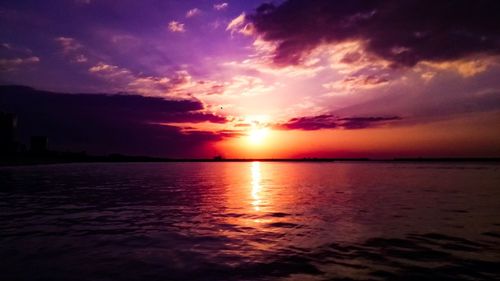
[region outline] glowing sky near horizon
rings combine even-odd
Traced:
[[[229,157],[371,157],[434,156],[500,156],[500,34],[500,24],[493,13],[499,4],[494,1],[444,1],[436,4],[431,1],[408,1],[402,4],[394,1],[308,1],[302,0],[274,1],[274,6],[264,5],[267,1],[143,1],[79,0],[29,1],[0,1],[0,83],[6,85],[24,85],[43,90],[63,93],[128,94],[172,100],[198,101],[204,108],[196,109],[197,119],[173,118],[144,121],[163,125],[186,138],[175,156],[208,157],[219,154]],[[137,154],[152,154],[140,150],[119,152]],[[71,141],[60,142],[71,149]]]

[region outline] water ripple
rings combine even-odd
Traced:
[[[500,205],[500,177],[494,164],[456,164],[326,163],[185,163],[131,164],[81,164],[28,167],[0,168],[0,280],[393,280],[421,279],[456,280],[500,280]]]

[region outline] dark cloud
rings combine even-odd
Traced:
[[[276,127],[280,129],[291,130],[312,130],[327,129],[338,128],[339,126],[337,123],[337,118],[331,115],[317,115],[319,116],[303,117],[299,117],[293,118],[289,120],[285,123],[279,124]]]
[[[332,129],[359,129],[379,126],[388,122],[403,119],[397,116],[383,117],[350,117],[342,118],[329,114],[322,115],[292,118],[285,123],[277,124],[274,128],[285,130],[309,130]]]
[[[344,118],[340,118],[339,121],[342,125],[341,126],[345,129],[359,129],[373,127],[392,121],[399,120],[403,119],[402,118],[397,116],[392,116],[390,117],[356,117]]]
[[[204,107],[199,100],[167,100],[156,97],[145,97],[137,95],[75,94],[62,94],[35,90],[26,87],[8,86],[0,86],[0,111],[12,112],[18,115],[19,129],[19,136],[26,141],[30,135],[45,135],[49,137],[52,148],[75,150],[84,150],[94,153],[109,153],[114,152],[158,156],[183,156],[188,157],[199,156],[207,152],[202,149],[211,142],[219,140],[231,135],[205,131],[185,131],[179,127],[167,123],[193,123],[206,122],[222,123],[226,122],[226,118],[201,111]]]
[[[422,0],[399,1],[395,0],[358,0],[342,1],[320,0],[288,0],[278,6],[271,4],[261,5],[254,14],[249,16],[257,32],[266,40],[279,43],[274,59],[277,64],[297,64],[306,53],[323,43],[336,43],[359,39],[365,43],[365,49],[371,53],[390,61],[396,66],[412,66],[421,61],[444,61],[456,59],[479,53],[495,55],[500,54],[500,22],[497,15],[500,10],[500,1],[492,0],[444,0],[440,1]],[[346,61],[356,59],[350,56]]]

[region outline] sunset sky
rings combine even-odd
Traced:
[[[47,135],[53,149],[85,150],[91,153],[118,153],[173,157],[210,157],[220,154],[228,158],[327,157],[500,157],[500,1],[346,1],[310,0],[267,1],[79,0],[21,1],[0,1],[0,84],[28,86],[32,88],[2,86],[0,90],[0,111],[15,112],[19,117],[19,135],[25,139],[31,135]]]

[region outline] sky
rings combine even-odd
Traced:
[[[500,21],[497,16],[500,6],[498,1],[357,0],[347,1],[310,0],[254,1],[88,0],[2,1],[0,5],[0,100],[0,110],[17,113],[19,120],[19,137],[25,141],[30,135],[47,135],[52,149],[75,150],[98,154],[111,153],[173,157],[212,157],[216,155],[233,158],[358,157],[382,158],[405,157],[500,157]]]

